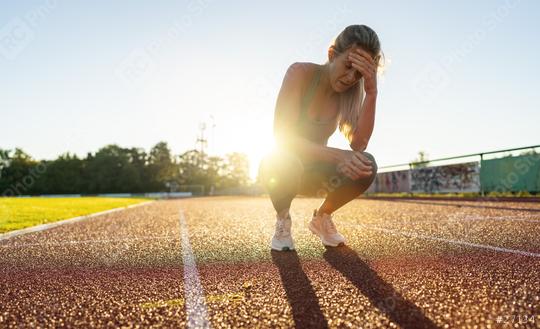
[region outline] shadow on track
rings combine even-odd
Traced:
[[[297,253],[296,251],[284,252],[276,251],[272,250],[271,252],[273,263],[278,267],[282,282],[291,308],[294,321],[297,328],[328,328],[328,324],[321,310],[317,297],[309,279],[303,270]]]
[[[506,207],[498,206],[478,205],[474,205],[459,203],[455,202],[457,203],[445,202],[446,203],[438,202],[423,201],[407,200],[385,199],[380,200],[395,202],[412,203],[426,205],[434,205],[445,206],[462,207],[475,208],[490,209],[503,210],[522,211],[527,212],[540,213],[540,209],[534,208],[522,208]]]
[[[372,304],[388,317],[389,319],[403,328],[438,328],[430,319],[425,316],[419,307],[407,300],[388,283],[385,281],[360,258],[356,252],[347,246],[342,246],[335,248],[327,247],[323,255],[326,261],[333,267],[344,275],[349,281],[355,285],[358,290],[370,300]]]

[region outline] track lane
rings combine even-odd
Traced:
[[[270,202],[265,198],[215,197],[160,202],[106,217],[64,226],[0,243],[0,318],[0,326],[21,323],[53,327],[63,323],[71,325],[128,326],[137,325],[163,327],[187,325],[185,274],[179,215],[183,210],[189,239],[205,300],[211,327],[279,327],[301,326],[338,328],[364,326],[433,327],[513,324],[511,316],[534,316],[535,322],[521,323],[521,327],[538,325],[540,282],[537,277],[540,261],[536,258],[378,232],[364,226],[369,225],[386,225],[390,228],[463,238],[459,216],[495,216],[492,208],[460,207],[426,204],[407,204],[368,200],[355,200],[336,213],[335,222],[350,242],[346,248],[324,248],[306,227],[311,211],[321,200],[308,198],[296,198],[292,208],[293,235],[297,244],[297,252],[271,252],[268,245],[273,229],[274,217]],[[514,221],[494,221],[485,226],[482,220],[463,220],[470,230],[468,237],[496,245],[512,240],[517,248],[535,250],[538,241],[528,235],[536,226],[526,230]],[[521,217],[527,211],[511,210],[509,216]],[[495,203],[496,207],[514,208],[512,204]]]

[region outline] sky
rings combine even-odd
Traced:
[[[236,151],[248,154],[253,177],[260,159],[272,146],[272,124],[275,102],[284,74],[293,62],[325,63],[331,40],[350,24],[365,24],[377,31],[386,59],[386,67],[378,79],[378,96],[374,131],[366,151],[374,154],[379,167],[412,161],[422,149],[432,159],[443,157],[540,144],[540,45],[540,2],[531,0],[452,1],[274,1],[270,2],[200,0],[178,1],[112,1],[0,1],[0,149],[20,147],[37,159],[52,159],[68,151],[83,156],[108,144],[149,149],[160,141],[166,141],[176,155],[194,147],[201,124],[205,122],[209,154],[220,155]],[[345,139],[337,130],[328,143],[330,147],[349,148]]]

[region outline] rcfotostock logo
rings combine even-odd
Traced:
[[[119,65],[115,73],[121,79],[125,82],[138,82],[143,81],[149,77],[155,70],[156,64],[153,57],[150,52],[146,49],[136,49],[129,54]]]
[[[328,196],[328,194],[332,192],[338,188],[343,184],[343,180],[340,176],[336,175],[334,175],[327,180],[326,180],[322,183],[322,187],[318,189],[317,193],[317,197],[322,198],[324,198]]]
[[[10,60],[14,60],[26,47],[30,43],[34,40],[35,34],[32,28],[24,21],[20,18],[17,17],[3,27],[0,31],[0,55],[6,59]]]
[[[14,183],[1,193],[1,196],[12,197],[18,195],[23,195],[29,191],[33,186],[39,177],[46,172],[47,168],[47,163],[41,161],[36,167],[32,168],[28,174],[24,176],[21,180]]]
[[[160,59],[160,55],[169,51],[169,47],[174,46],[193,28],[196,21],[214,0],[193,0],[188,2],[185,8],[185,13],[177,20],[172,23],[166,31],[154,39],[140,47],[135,48],[124,58],[120,62],[114,71],[115,76],[127,84],[142,85],[156,71]]]
[[[0,57],[9,60],[15,60],[36,37],[36,33],[35,32],[39,24],[45,17],[49,15],[51,11],[56,5],[56,1],[51,0],[45,1],[40,5],[34,7],[23,15],[15,17],[5,25],[0,28]]]
[[[448,86],[449,82],[449,71],[438,62],[432,62],[424,67],[415,78],[413,81],[413,89],[418,97],[429,103],[438,96],[439,92]]]
[[[479,20],[479,26],[468,34],[457,46],[449,50],[445,56],[434,60],[425,65],[412,80],[411,87],[415,95],[424,103],[429,104],[433,102],[451,82],[451,76],[455,71],[457,66],[465,61],[468,56],[483,42],[490,33],[498,27],[519,3],[522,0],[507,0],[489,13]]]

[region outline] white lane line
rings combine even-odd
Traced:
[[[91,218],[120,211],[127,209],[142,206],[156,201],[149,201],[132,205],[125,207],[121,207],[108,210],[87,215],[72,218],[54,222],[35,226],[6,233],[0,235],[0,241],[8,239],[14,237],[30,233],[38,232],[46,230],[62,225],[69,224],[77,222]]]
[[[458,223],[456,222],[463,223],[486,222],[508,222],[510,225],[513,221],[531,223],[536,223],[540,224],[540,220],[529,220],[523,219],[525,220],[514,219],[516,220],[493,218],[485,218],[479,217],[477,218],[446,218],[434,220],[413,220],[405,218],[398,221],[401,223],[416,223],[420,224],[425,223],[445,224]],[[383,218],[378,220],[385,221]]]
[[[523,222],[536,223],[540,223],[540,219],[534,219],[517,217],[509,216],[494,217],[486,216],[466,216],[463,218],[446,218],[449,220],[475,221],[516,221]]]
[[[189,239],[189,234],[183,211],[180,209],[179,219],[183,261],[184,267],[184,285],[185,303],[187,315],[187,328],[212,328],[208,319],[208,313],[206,305],[204,293],[199,277],[196,265],[195,257],[193,253]]]
[[[176,241],[180,239],[176,236],[154,236],[150,237],[131,237],[112,239],[106,239],[84,240],[71,240],[67,241],[47,242],[38,243],[18,244],[10,244],[0,245],[0,248],[21,248],[39,246],[39,247],[48,246],[60,246],[78,244],[98,244],[103,243],[126,242],[136,241],[159,240],[167,240]]]
[[[536,253],[519,250],[500,247],[488,245],[479,244],[465,241],[442,238],[426,235],[403,231],[389,229],[373,226],[361,224],[353,224],[343,223],[344,225],[351,226],[357,226],[369,229],[383,232],[394,235],[398,235],[413,238],[429,240],[448,243],[453,244],[476,248],[484,249],[501,252],[517,254],[520,255],[540,258],[540,253]]]
[[[526,216],[519,216],[521,217],[513,216],[493,216],[471,215],[452,214],[447,217],[435,220],[410,220],[409,218],[405,218],[401,219],[402,222],[406,222],[429,223],[433,222],[438,223],[445,221],[446,222],[454,222],[461,221],[465,222],[470,221],[470,222],[477,221],[512,221],[532,223],[536,223],[540,224],[540,217]],[[381,220],[387,220],[384,218],[378,218]],[[417,215],[423,215],[422,213]],[[526,217],[528,218],[521,218]]]

